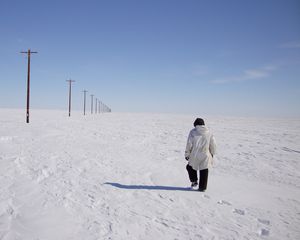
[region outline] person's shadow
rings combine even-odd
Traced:
[[[114,186],[112,187],[114,187],[122,189],[135,190],[160,190],[177,191],[190,191],[192,190],[188,187],[181,187],[163,186],[159,186],[141,185],[126,185],[118,183],[107,182],[103,184]]]

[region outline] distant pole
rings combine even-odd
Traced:
[[[101,111],[101,101],[99,100],[98,104],[99,102],[98,107],[98,111],[100,115]]]
[[[75,80],[73,80],[69,79],[71,80],[67,80],[65,81],[69,82],[69,118],[71,115],[71,86],[72,82],[75,82]]]
[[[96,115],[97,113],[97,107],[98,99],[96,98],[95,111]]]
[[[22,51],[19,53],[23,53],[27,54],[28,58],[28,64],[27,81],[27,99],[26,116],[26,123],[29,123],[29,112],[30,96],[30,61],[31,53],[38,53],[34,51],[34,52],[29,49],[28,50],[27,52],[23,51]]]
[[[86,115],[86,94],[88,91],[87,90],[83,90],[84,94],[84,115]]]
[[[93,114],[93,99],[94,95],[93,94],[89,96],[91,96],[91,114]]]

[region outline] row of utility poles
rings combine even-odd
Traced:
[[[95,98],[95,114],[103,112],[111,112],[111,109],[103,103],[97,98]],[[69,118],[71,115],[71,87],[73,82],[75,82],[75,80],[70,80],[72,79],[65,81],[69,82]],[[86,94],[88,91],[86,90],[81,91],[84,93],[83,104],[83,114],[86,115]],[[93,114],[93,110],[94,108],[93,104],[94,96],[96,95],[92,94],[91,95],[91,114]]]
[[[29,123],[29,119],[30,99],[30,62],[31,54],[35,53],[39,53],[35,51],[31,51],[31,49],[26,50],[28,51],[22,51],[19,53],[27,54],[28,62],[27,81],[27,92],[26,111],[26,123]],[[97,98],[96,97],[95,112],[96,113],[107,112],[111,112],[111,109],[104,104]],[[69,84],[69,118],[71,115],[71,103],[72,97],[71,99],[72,87],[72,83],[76,82],[75,81],[75,80],[68,79],[70,80],[66,80]],[[84,94],[84,115],[86,115],[86,96],[87,90],[83,90]],[[93,100],[94,96],[95,95],[91,94],[91,114],[93,114]]]
[[[111,112],[111,109],[103,103],[97,98],[95,98],[95,114],[103,112]],[[86,115],[86,94],[88,91],[86,90],[81,91],[84,93],[84,108],[83,106],[84,111],[84,115]],[[93,114],[93,109],[94,109],[93,105],[94,97],[96,95],[92,94],[90,95],[91,97],[91,114]]]

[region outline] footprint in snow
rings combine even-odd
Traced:
[[[204,193],[203,197],[209,199],[210,199],[210,196],[205,194]]]
[[[264,237],[269,236],[270,232],[269,230],[263,228],[261,229],[260,230],[259,235],[262,236],[266,236]]]
[[[229,202],[224,200],[220,200],[219,202],[218,200],[218,204],[222,205],[226,205],[230,206],[233,205]]]
[[[245,215],[246,214],[244,210],[235,208],[233,209],[233,213],[241,215]],[[230,206],[233,205],[229,202],[224,200],[221,200],[217,202],[219,203],[217,204]],[[260,220],[266,222],[267,224],[268,220],[264,220],[260,219]]]
[[[7,214],[13,216],[15,211],[14,211],[13,207],[9,205],[6,210]]]
[[[259,220],[257,221],[265,225],[270,225],[270,221],[265,219],[261,219],[260,218],[256,219]]]
[[[245,215],[245,211],[240,209],[234,209],[233,212],[234,213],[241,215]]]
[[[95,197],[93,195],[89,194],[88,193],[88,197],[93,201],[95,200]]]

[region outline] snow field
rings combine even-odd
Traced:
[[[300,121],[292,119],[257,119],[213,117],[205,118],[208,126],[213,132],[217,140],[218,154],[215,160],[214,167],[209,173],[208,190],[204,193],[188,190],[189,182],[185,168],[184,151],[188,133],[196,116],[157,114],[110,113],[85,117],[75,112],[70,119],[65,112],[40,110],[31,111],[31,124],[26,124],[23,111],[0,109],[0,239],[6,240],[19,239],[25,240],[90,239],[247,239],[300,239],[300,232],[298,226],[300,222],[300,178],[299,174],[300,146]]]

